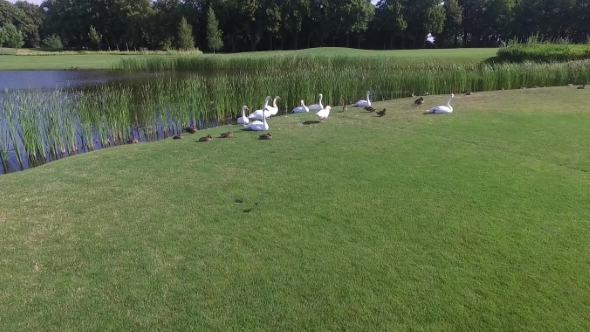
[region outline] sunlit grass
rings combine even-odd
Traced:
[[[590,138],[590,115],[587,109],[588,91],[571,88],[543,88],[458,95],[451,103],[456,108],[452,115],[423,115],[426,108],[445,103],[447,96],[429,96],[420,110],[412,105],[413,98],[376,103],[375,107],[389,109],[383,119],[353,107],[345,113],[335,107],[326,123],[303,124],[317,120],[314,113],[276,117],[270,120],[271,141],[258,141],[259,133],[239,131],[239,126],[203,130],[184,139],[123,146],[68,158],[23,172],[0,176],[3,198],[0,202],[0,320],[5,331],[155,330],[402,330],[461,331],[589,330],[590,254],[587,248],[590,217],[590,161],[583,149]],[[233,130],[236,137],[197,144],[199,136],[214,135]]]
[[[3,56],[0,62],[0,70],[52,70],[75,69],[109,69],[122,67],[121,60],[135,59],[139,64],[154,58],[161,59],[155,61],[172,61],[179,58],[184,59],[202,58],[206,61],[226,61],[223,59],[256,59],[280,56],[338,56],[345,55],[359,57],[375,57],[383,59],[395,58],[396,61],[402,62],[415,61],[416,59],[441,61],[446,62],[463,62],[474,63],[483,61],[496,55],[497,49],[493,48],[471,49],[416,50],[377,51],[340,48],[325,47],[304,50],[288,51],[247,52],[232,54],[206,54],[179,52],[175,51],[169,52],[148,52],[148,56],[144,53],[124,52],[93,52],[85,51],[83,55],[77,52],[61,53],[32,50],[19,50],[19,52],[28,56]],[[6,54],[16,54],[17,50],[5,49]],[[60,54],[64,56],[56,56]]]

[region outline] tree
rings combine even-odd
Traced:
[[[88,34],[88,36],[92,44],[97,47],[98,50],[101,50],[102,35],[99,33],[97,31],[94,27],[95,26],[90,26],[90,31]]]
[[[37,5],[24,1],[17,1],[14,5],[18,8],[23,12],[24,17],[21,25],[17,25],[17,28],[22,31],[25,38],[26,45],[30,47],[38,47],[41,41],[40,32],[44,23],[44,17],[41,8]]]
[[[462,21],[463,17],[462,14],[463,8],[459,4],[457,0],[445,0],[443,7],[444,7],[445,11],[445,20],[443,30],[439,35],[436,35],[436,40],[438,44],[444,47],[458,47],[460,40],[462,36],[461,33]]]
[[[2,47],[5,41],[5,36],[4,29],[0,27],[0,48]]]
[[[222,33],[219,28],[219,23],[214,12],[211,6],[208,11],[207,20],[207,39],[209,48],[215,53],[215,51],[221,49],[223,46]]]
[[[408,26],[408,23],[404,15],[405,11],[404,6],[399,0],[382,0],[378,2],[376,9],[375,18],[378,29],[385,33],[389,40],[389,48],[395,48],[395,41],[397,36],[404,36],[406,30]]]
[[[4,42],[8,47],[13,48],[21,48],[24,44],[24,37],[21,31],[20,31],[11,23],[4,25],[3,31],[4,37]]]
[[[346,36],[346,47],[349,47],[350,43],[350,34],[356,34],[360,35],[366,31],[369,23],[373,18],[375,14],[375,7],[367,0],[343,0],[339,5],[337,11],[339,12],[338,16],[341,20],[340,24],[342,31]],[[360,43],[360,36],[359,38],[359,45]]]
[[[426,43],[427,39],[429,33],[435,34],[441,32],[443,27],[445,17],[445,13],[440,1],[438,0],[404,0],[404,16],[407,17],[408,25],[408,31],[413,33],[414,48],[424,48]]]
[[[192,27],[187,21],[185,17],[183,16],[180,21],[178,33],[178,48],[185,50],[190,50],[194,48],[194,38],[192,32]]]

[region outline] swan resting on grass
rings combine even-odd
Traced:
[[[248,124],[249,125],[244,125],[244,128],[249,130],[256,131],[264,131],[269,130],[269,127],[266,121],[266,116],[264,116],[262,117],[263,121],[262,122],[260,121],[254,121]]]
[[[357,101],[357,103],[353,106],[358,107],[362,107],[371,106],[371,102],[369,96],[370,92],[368,91],[367,90],[366,100],[361,100]]]
[[[278,112],[278,107],[276,103],[277,99],[281,99],[280,96],[276,96],[273,101],[273,106],[267,106],[266,108],[270,113],[271,116],[275,116]]]
[[[295,108],[290,112],[294,113],[298,113],[309,112],[310,109],[304,104],[304,100],[301,100],[301,105]]]
[[[268,104],[269,100],[273,97],[267,96],[263,108],[255,111],[247,117],[251,120],[262,120],[263,118],[263,113],[265,118],[271,117],[271,112],[266,108],[268,108]]]
[[[250,111],[248,107],[245,105],[243,105],[242,108],[242,117],[240,117],[237,119],[237,123],[240,124],[247,124],[250,122],[248,117],[246,117],[245,113],[246,109],[248,111]]]
[[[324,109],[324,107],[322,103],[323,95],[321,93],[317,96],[319,96],[319,102],[318,104],[314,104],[309,106],[309,110],[319,110],[317,111]]]
[[[451,95],[447,102],[446,107],[445,105],[439,106],[434,107],[428,110],[426,113],[435,114],[446,114],[451,113],[453,112],[453,108],[454,107],[450,106],[451,99],[454,98],[454,94],[451,94]]]

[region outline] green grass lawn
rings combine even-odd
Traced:
[[[339,330],[376,331],[588,331],[590,306],[590,224],[589,91],[563,87],[478,93],[472,96],[456,95],[452,115],[423,115],[423,109],[445,103],[447,96],[428,96],[421,110],[411,106],[413,98],[376,103],[376,108],[387,107],[389,113],[383,119],[351,107],[345,114],[336,106],[326,123],[302,124],[317,119],[313,113],[277,117],[270,120],[271,141],[257,141],[259,133],[240,131],[237,125],[204,130],[185,138],[111,148],[54,162],[27,171],[0,176],[0,323],[5,331],[102,331],[191,330],[214,331],[247,330],[268,331]],[[228,130],[233,130],[236,137],[197,144],[199,136],[216,135]]]
[[[328,55],[375,56],[398,57],[402,60],[437,60],[471,62],[480,62],[495,56],[497,48],[461,49],[421,50],[409,50],[375,51],[354,49],[326,47],[303,50],[290,51],[248,52],[232,54],[208,54],[195,56],[220,57],[262,57],[267,56],[303,54],[322,55]],[[114,64],[125,58],[144,57],[152,55],[126,55],[118,53],[110,54],[103,53],[91,54],[46,55],[52,52],[39,52],[40,55],[15,56],[11,49],[4,49],[4,53],[13,55],[0,56],[0,70],[61,70],[76,67],[80,69],[112,69]]]

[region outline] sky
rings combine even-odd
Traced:
[[[27,2],[34,3],[38,5],[40,5],[43,0],[26,0]],[[370,1],[374,4],[376,4],[378,0],[372,0]],[[13,3],[17,1],[18,0],[8,0],[8,1]]]

